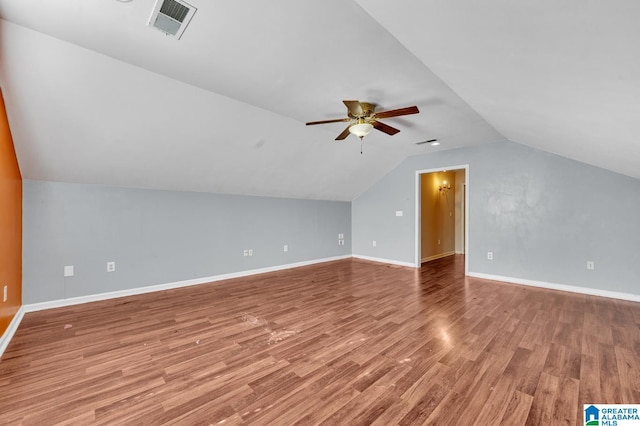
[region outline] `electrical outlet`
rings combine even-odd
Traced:
[[[115,262],[113,261],[109,261],[111,262],[107,262],[107,272],[114,272],[115,270]]]
[[[74,276],[74,266],[72,265],[68,266],[64,266],[64,277],[69,277]]]
[[[288,252],[289,248],[288,245],[284,245],[283,250],[285,251],[283,252]]]
[[[345,242],[344,243],[344,239],[339,239],[338,241],[338,245],[340,246],[344,246]]]
[[[6,302],[8,299],[8,287],[6,284],[3,288],[3,302]]]
[[[253,256],[253,251],[252,249],[248,249],[248,255],[249,257]]]
[[[594,261],[587,261],[587,270],[595,270],[595,266]]]
[[[487,259],[489,260],[493,260],[493,252],[487,252]]]
[[[377,243],[374,239],[372,242],[372,246],[375,247],[377,246]]]
[[[249,256],[248,251],[246,248],[243,252],[244,257],[245,257]]]

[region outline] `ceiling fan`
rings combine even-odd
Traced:
[[[343,102],[347,108],[347,117],[338,119],[324,120],[319,121],[307,122],[306,125],[313,125],[340,122],[349,122],[349,124],[334,140],[343,140],[347,138],[349,134],[353,134],[362,139],[371,132],[374,128],[389,135],[393,135],[399,132],[400,130],[378,121],[378,119],[394,117],[420,113],[416,105],[414,106],[379,112],[375,112],[375,105],[371,103],[356,101],[358,100],[344,100]]]

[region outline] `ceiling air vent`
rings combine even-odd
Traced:
[[[148,25],[156,28],[168,35],[174,36],[179,39],[182,35],[197,9],[194,7],[182,1],[176,0],[157,0],[150,19]]]

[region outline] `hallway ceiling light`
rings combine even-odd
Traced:
[[[431,140],[419,141],[421,142],[416,142],[416,145],[429,144],[432,146],[436,146],[440,144],[437,140],[438,139],[429,139]]]

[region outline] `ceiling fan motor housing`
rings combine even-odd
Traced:
[[[360,104],[362,111],[362,115],[358,116],[351,113],[351,111],[348,111],[348,116],[352,118],[368,118],[374,114],[375,109],[375,105],[371,103],[364,102],[360,102]]]

